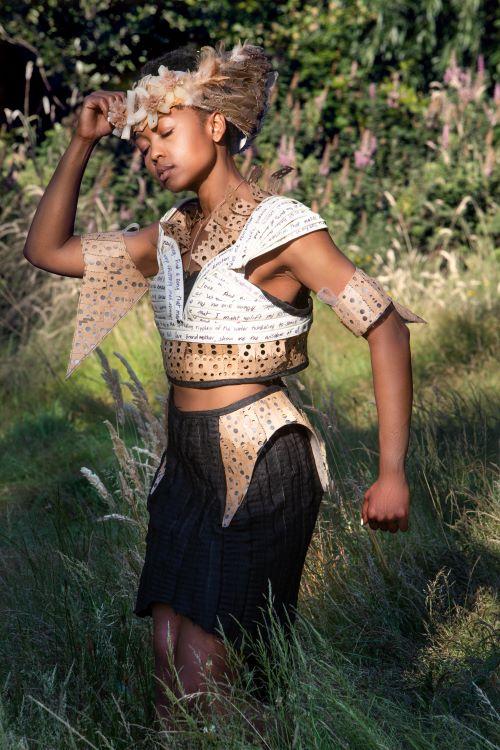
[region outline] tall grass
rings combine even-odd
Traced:
[[[85,367],[92,374],[90,385],[84,375],[58,402],[41,404],[31,417],[3,430],[0,470],[3,478],[0,661],[2,673],[0,735],[4,748],[58,747],[385,748],[490,748],[499,742],[496,686],[498,618],[497,582],[498,496],[496,378],[488,370],[499,348],[495,333],[494,270],[479,248],[466,267],[450,258],[444,271],[433,261],[410,256],[392,272],[390,255],[379,266],[397,299],[415,305],[431,325],[412,329],[417,390],[408,466],[413,496],[409,532],[389,536],[359,526],[362,493],[376,472],[375,409],[368,396],[369,370],[362,365],[352,380],[348,364],[367,357],[362,342],[347,335],[328,310],[319,308],[307,378],[290,377],[290,385],[325,437],[335,483],[324,499],[302,579],[297,625],[288,644],[274,623],[271,654],[256,640],[254,650],[269,691],[266,731],[261,737],[252,719],[255,674],[232,654],[240,669],[240,680],[225,696],[230,717],[192,715],[178,698],[178,730],[166,736],[152,730],[153,704],[151,625],[130,615],[144,552],[145,496],[164,441],[164,397],[153,383],[147,390],[120,351],[111,365],[112,336]],[[132,318],[124,323],[132,339],[138,326]],[[94,382],[98,375],[109,397]],[[345,360],[330,367],[328,358]],[[325,357],[325,369],[314,367]]]

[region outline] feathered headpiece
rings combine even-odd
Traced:
[[[211,111],[219,111],[245,135],[240,144],[240,149],[260,131],[263,119],[268,109],[271,91],[278,77],[262,47],[239,41],[230,51],[225,51],[225,44],[222,40],[216,47],[203,46],[200,51],[197,70],[191,71],[172,70],[161,64],[157,75],[146,74],[127,91],[126,104],[121,101],[112,103],[109,108],[108,120],[114,127],[113,134],[125,139],[130,138],[131,129],[142,131],[147,125],[153,129],[157,124],[159,115],[169,113],[171,108],[177,105],[194,106]]]

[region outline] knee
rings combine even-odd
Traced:
[[[217,676],[218,671],[215,667],[220,661],[215,654],[202,655],[193,651],[191,658],[182,661],[178,669],[179,679],[185,694],[196,693],[200,693],[207,690],[207,684],[210,680],[211,676]]]
[[[163,663],[168,661],[170,654],[173,659],[176,650],[179,631],[181,624],[181,615],[175,612],[170,605],[155,602],[153,605],[153,635],[152,644],[155,661]]]
[[[175,643],[173,638],[169,636],[167,632],[163,631],[153,633],[153,654],[156,663],[166,666],[173,662],[175,655]]]

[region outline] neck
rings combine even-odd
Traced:
[[[199,202],[204,216],[207,217],[224,198],[227,191],[237,186],[243,178],[230,156],[217,158],[213,167],[205,179],[199,185],[196,189]],[[238,194],[244,196],[250,193],[244,181],[238,189]]]

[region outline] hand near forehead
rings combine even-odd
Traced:
[[[125,93],[121,91],[107,91],[99,90],[90,94],[84,98],[76,129],[76,134],[80,139],[91,142],[94,142],[105,136],[109,135],[113,132],[114,126],[108,122],[109,109],[111,105],[119,101],[125,103],[126,99]]]

